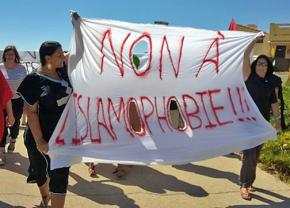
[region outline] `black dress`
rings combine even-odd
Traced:
[[[54,79],[45,75],[35,72],[26,77],[18,88],[17,92],[23,99],[26,105],[33,105],[38,102],[38,112],[40,127],[43,135],[43,139],[48,142],[58,122],[72,92],[72,89],[64,69],[60,69],[59,71],[60,80]],[[59,174],[57,180],[58,182],[54,182],[54,172],[58,173],[60,170],[50,171],[50,161],[49,156],[39,152],[37,149],[36,144],[29,126],[28,126],[25,132],[24,139],[31,165],[32,170],[33,169],[38,186],[42,186],[47,180],[47,174],[50,174],[50,191],[54,193],[65,193],[66,191],[69,168],[61,168],[61,175],[65,178],[61,179],[64,183],[61,188],[54,183],[59,183]]]

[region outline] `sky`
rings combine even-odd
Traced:
[[[38,50],[43,41],[52,40],[60,42],[65,50],[69,49],[72,31],[72,26],[69,11],[74,10],[78,12],[81,17],[97,19],[111,19],[139,23],[153,23],[160,20],[168,22],[173,26],[189,27],[213,30],[227,30],[232,18],[239,24],[256,24],[258,28],[264,31],[269,31],[270,23],[290,23],[290,0],[198,0],[145,0],[141,1],[131,0],[53,0],[46,1],[42,0],[14,0],[6,1],[2,0],[0,6],[0,49],[2,50],[7,45],[15,45],[18,50]]]

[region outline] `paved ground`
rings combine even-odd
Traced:
[[[79,164],[72,167],[69,181],[69,185],[66,203],[67,208],[117,207],[126,208],[134,207],[149,208],[187,208],[191,207],[206,208],[219,208],[223,207],[234,208],[266,208],[270,207],[285,208],[290,208],[290,186],[281,182],[273,176],[259,169],[257,173],[257,179],[255,184],[258,190],[254,195],[252,201],[246,201],[241,199],[239,193],[239,187],[237,183],[240,165],[240,160],[236,157],[220,157],[200,162],[178,166],[153,166],[147,167],[135,166],[130,169],[130,173],[122,180],[117,179],[111,173],[114,167],[111,165],[98,165],[98,178],[89,178],[87,171],[87,167],[83,164]],[[23,144],[23,140],[19,139],[15,153],[7,155],[7,165],[0,168],[0,208],[29,208],[36,207],[40,200],[37,187],[33,184],[26,184],[26,170],[28,166],[28,162],[26,152]]]

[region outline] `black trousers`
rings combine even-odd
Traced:
[[[260,153],[261,149],[262,149],[262,145],[260,145],[253,148],[249,149],[243,151],[242,164],[241,170],[240,173],[240,183],[241,187],[246,188],[251,187],[254,182],[256,178],[256,169]]]

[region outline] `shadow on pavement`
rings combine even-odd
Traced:
[[[238,182],[238,175],[234,174],[234,173],[222,171],[214,169],[207,167],[191,164],[187,164],[185,165],[177,165],[173,166],[174,168],[185,171],[192,172],[198,174],[203,175],[214,178],[225,178],[232,182],[233,183],[237,184]],[[283,202],[279,202],[271,201],[271,200],[260,196],[253,193],[252,198],[268,204],[269,205],[238,205],[230,206],[227,208],[245,208],[249,207],[258,208],[268,208],[272,207],[283,208],[289,208],[290,206],[290,198],[288,198],[282,195],[275,193],[271,191],[255,187],[258,193],[259,192],[271,196],[269,197],[274,197],[282,201]]]
[[[0,201],[0,207],[3,208],[26,208],[22,206],[13,206],[4,202]]]
[[[205,197],[209,195],[202,187],[193,185],[189,183],[179,180],[175,177],[171,175],[167,175],[147,166],[134,166],[130,168],[128,174],[124,180],[116,179],[115,175],[112,174],[113,166],[111,165],[101,164],[97,166],[97,174],[102,175],[107,178],[108,178],[112,181],[114,181],[123,185],[137,186],[147,191],[155,193],[166,193],[166,191],[183,192],[191,196],[198,197]]]
[[[91,200],[97,203],[107,205],[116,205],[122,208],[128,208],[133,207],[135,208],[140,207],[134,203],[136,202],[128,197],[121,188],[111,185],[105,183],[118,183],[122,185],[133,186],[137,186],[145,190],[153,193],[157,193],[164,194],[168,191],[183,192],[191,196],[198,197],[205,197],[209,194],[202,188],[179,180],[175,177],[170,175],[164,174],[149,167],[145,166],[135,166],[131,168],[125,178],[119,179],[112,173],[115,167],[109,164],[98,164],[97,167],[97,174],[109,179],[103,180],[99,180],[93,179],[89,181],[80,176],[73,172],[70,173],[70,177],[76,181],[75,185],[69,185],[68,190],[73,193]]]
[[[227,155],[224,155],[224,157],[236,159],[241,160],[242,158],[242,154],[238,153],[231,153]]]
[[[191,164],[188,164],[184,165],[177,165],[171,166],[179,170],[181,170],[195,173],[197,174],[206,176],[214,178],[225,178],[232,182],[233,183],[237,184],[239,183],[238,178],[240,177],[236,174],[231,172],[227,172],[211,168],[208,167]]]
[[[228,208],[289,208],[290,206],[290,200],[289,198],[285,198],[285,200],[281,202],[274,202],[270,200],[263,197],[259,196],[253,194],[252,197],[256,199],[264,202],[268,204],[269,205],[236,205],[226,207]]]
[[[255,208],[289,208],[290,206],[290,198],[288,198],[279,194],[275,193],[271,191],[255,187],[255,188],[257,191],[258,192],[274,197],[282,201],[280,202],[273,201],[267,198],[254,194],[252,194],[252,198],[268,204],[269,205],[237,205],[227,207],[229,208],[246,208],[250,207]]]
[[[28,171],[27,171],[29,164],[29,159],[16,152],[14,153],[7,153],[6,156],[6,162],[5,166],[0,166],[0,169],[5,169],[10,171],[16,173],[26,176],[28,175]],[[0,207],[2,208],[1,205]]]
[[[123,190],[117,187],[103,183],[98,181],[87,181],[87,180],[72,172],[70,172],[70,177],[71,177],[78,182],[74,185],[70,185],[68,186],[68,190],[73,193],[86,198],[100,204],[109,205],[116,205],[121,208],[139,208],[139,206],[135,204],[135,201],[129,198],[124,194]]]

